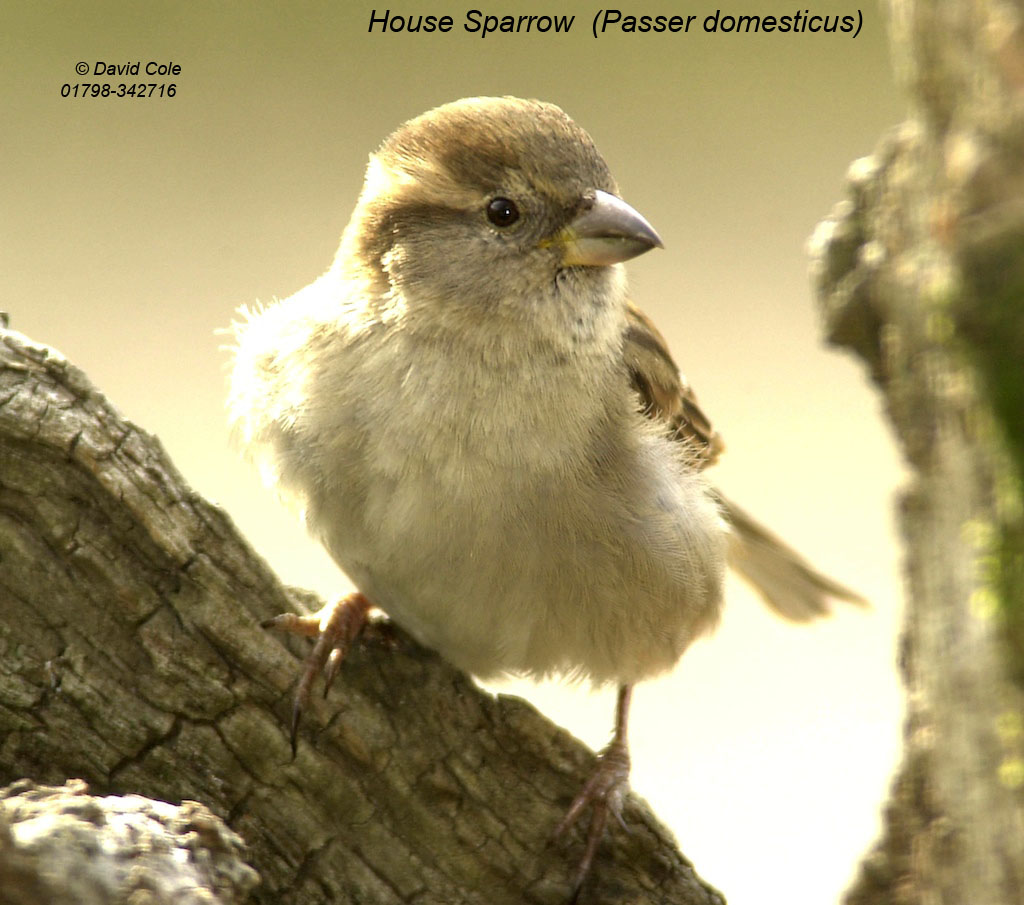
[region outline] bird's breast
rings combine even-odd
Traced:
[[[408,350],[382,380],[379,363],[350,363],[349,374],[375,373],[368,414],[347,416],[350,438],[335,440],[346,461],[328,457],[335,471],[311,512],[312,525],[336,560],[371,600],[450,661],[476,674],[576,672],[603,680],[628,681],[668,667],[717,608],[721,569],[719,518],[698,477],[684,473],[668,442],[650,432],[634,413],[624,377],[581,363],[535,360],[514,369],[451,355],[451,350],[427,346]],[[353,398],[340,405],[361,405]]]

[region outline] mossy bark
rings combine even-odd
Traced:
[[[815,271],[829,338],[861,355],[883,394],[893,426],[915,476],[902,501],[901,515],[907,553],[907,609],[901,663],[908,691],[905,758],[887,810],[887,834],[868,858],[845,902],[998,905],[1024,902],[1024,536],[1021,483],[1024,472],[1024,32],[1020,4],[987,0],[892,0],[890,11],[896,64],[911,97],[911,118],[882,141],[875,154],[850,168],[850,195],[819,228],[814,240]]]

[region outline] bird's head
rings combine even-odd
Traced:
[[[379,284],[428,309],[441,305],[454,312],[464,307],[472,318],[500,312],[516,318],[538,306],[568,308],[617,302],[622,281],[615,265],[663,243],[645,218],[618,197],[615,181],[589,135],[553,104],[508,97],[465,99],[441,106],[405,123],[371,156],[364,188],[339,253],[376,276]]]

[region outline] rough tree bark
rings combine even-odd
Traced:
[[[863,357],[880,388],[915,479],[903,499],[901,515],[907,551],[908,600],[901,663],[909,697],[904,760],[888,804],[886,835],[864,861],[861,876],[844,901],[849,905],[1007,905],[1024,902],[1024,533],[1021,486],[1024,471],[1024,21],[1021,3],[998,0],[892,0],[890,12],[897,65],[913,100],[911,118],[850,170],[850,196],[819,229],[814,240],[818,286],[830,339]]]
[[[593,764],[594,755],[519,699],[486,695],[433,654],[393,631],[371,631],[352,649],[329,699],[308,709],[295,761],[285,732],[303,647],[259,628],[261,619],[311,602],[284,588],[238,535],[227,515],[190,491],[155,439],[122,419],[80,372],[54,352],[0,329],[0,783],[22,779],[59,785],[69,778],[84,779],[99,796],[133,793],[168,802],[200,801],[244,839],[261,880],[250,901],[270,903],[565,904],[571,867],[581,851],[581,829],[553,846],[548,838]],[[0,792],[0,902],[126,902],[143,888],[152,903],[182,900],[156,897],[161,884],[141,861],[158,844],[130,834],[128,853],[110,866],[123,880],[107,879],[118,895],[88,899],[81,890],[17,899],[32,883],[51,892],[77,876],[83,820],[111,832],[94,850],[124,842],[124,803],[109,799],[85,805],[81,788],[67,790],[71,803],[50,790],[25,785]],[[713,905],[723,898],[700,880],[641,802],[632,797],[624,811],[631,833],[612,830],[587,893],[590,900]],[[199,850],[227,901],[243,900],[252,879],[237,862],[234,837],[192,804],[180,814],[142,821],[155,839],[162,818],[171,831],[157,846],[195,861]],[[39,840],[44,831],[66,832],[74,851],[61,861]],[[210,838],[213,850],[179,843],[192,831]],[[52,812],[43,814],[39,803],[55,799]],[[138,868],[125,870],[125,860],[138,855]]]

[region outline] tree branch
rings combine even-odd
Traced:
[[[593,754],[520,699],[489,695],[398,631],[370,630],[349,654],[330,698],[309,707],[294,762],[286,732],[293,688],[306,647],[259,629],[260,620],[310,602],[282,585],[238,535],[228,516],[190,490],[153,437],[121,418],[83,374],[53,351],[0,329],[0,772],[0,780],[61,784],[68,778],[84,778],[98,794],[136,793],[163,801],[200,800],[244,838],[262,881],[252,901],[276,903],[563,903],[582,841],[579,829],[553,846],[548,837],[593,764]],[[632,797],[624,815],[632,833],[614,832],[602,849],[589,893],[593,900],[712,905],[723,901],[693,870],[643,803]]]

